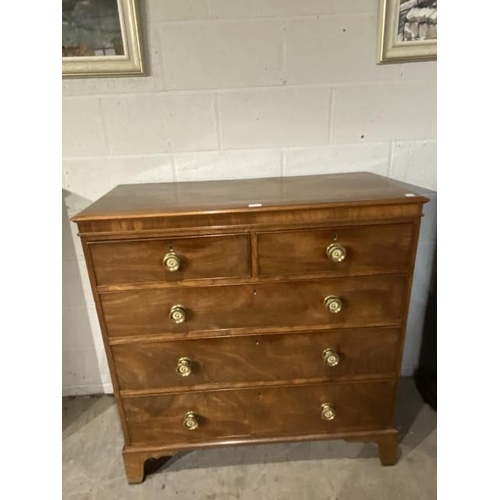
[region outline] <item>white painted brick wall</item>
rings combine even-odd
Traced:
[[[141,154],[164,153],[170,151],[212,150],[217,148],[217,138],[215,124],[214,96],[205,94],[191,95],[175,95],[163,93],[129,95],[116,97],[112,96],[101,100],[102,116],[109,143],[109,149],[112,154]]]
[[[63,393],[74,395],[112,389],[76,226],[68,219],[119,183],[160,182],[261,177],[367,170],[430,189],[436,190],[436,62],[376,65],[378,0],[140,0],[148,77],[63,80]],[[404,357],[404,372],[411,373],[417,361],[423,310],[429,282],[429,263],[435,247],[435,209],[429,206],[412,298],[409,334]]]
[[[326,88],[273,88],[220,94],[221,138],[223,147],[229,149],[266,148],[277,146],[314,146],[328,143],[330,103],[331,91]]]
[[[338,143],[372,142],[385,141],[425,139],[436,137],[436,113],[435,80],[419,80],[417,81],[389,82],[340,87],[334,90],[333,131],[333,142]]]
[[[107,153],[107,142],[103,127],[99,104],[99,100],[94,98],[80,98],[78,99],[63,99],[62,109],[63,117],[62,150],[63,158],[68,158],[82,156],[105,156]]]
[[[219,151],[196,153],[180,153],[175,155],[176,180],[181,181],[198,181],[208,179],[218,180],[225,179],[239,179],[265,177],[281,177],[281,151],[277,149],[266,149],[264,150],[247,150]]]
[[[169,89],[208,89],[277,85],[281,84],[281,72],[283,65],[283,44],[282,23],[278,20],[240,20],[234,21],[166,24],[161,27],[162,51],[165,71],[165,86]]]
[[[288,84],[299,84],[336,83],[399,80],[401,71],[399,65],[374,65],[374,51],[372,45],[377,38],[377,20],[378,14],[373,12],[357,15],[338,15],[325,17],[301,18],[296,18],[286,21],[285,25],[286,33],[286,79]]]

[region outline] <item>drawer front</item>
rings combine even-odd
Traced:
[[[230,277],[246,277],[250,275],[250,260],[249,239],[248,235],[231,235],[227,236],[204,236],[188,238],[180,238],[93,243],[89,245],[98,285],[144,282],[165,282],[207,278]],[[163,263],[164,256],[169,252],[174,252],[179,258],[179,270],[168,270]]]
[[[112,349],[120,390],[129,390],[177,388],[190,388],[211,384],[252,383],[326,378],[337,379],[352,377],[390,377],[396,375],[399,346],[400,330],[396,328],[358,329],[311,333],[231,337],[210,339],[114,345]],[[328,354],[322,355],[328,348],[332,352]]]
[[[183,334],[200,331],[263,327],[289,327],[328,326],[333,327],[379,326],[400,323],[402,316],[406,285],[406,275],[359,277],[241,285],[153,289],[101,294],[101,302],[109,336],[113,337],[142,334],[176,333]],[[324,299],[333,296],[338,297],[343,305],[339,313],[332,314],[325,306]],[[185,309],[185,321],[177,324],[170,317],[170,310],[179,304]]]
[[[374,383],[330,384],[219,391],[193,392],[171,395],[123,398],[122,401],[132,444],[164,443],[170,445],[223,440],[281,436],[331,434],[343,432],[382,429],[390,426],[393,407],[395,383],[391,381]],[[323,420],[321,406],[326,403],[331,404],[335,412],[334,420]],[[187,429],[185,419],[188,412],[192,412],[199,426],[193,430]]]
[[[360,274],[374,274],[392,271],[404,271],[411,262],[413,224],[392,224],[390,225],[379,225],[350,228],[336,228],[264,233],[258,234],[258,267],[260,275],[286,275],[330,272],[337,276],[346,276]],[[345,249],[345,256],[341,254],[339,258],[330,259],[327,254],[328,246],[336,244]]]

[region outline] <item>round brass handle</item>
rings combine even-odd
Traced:
[[[330,367],[334,367],[338,365],[340,361],[340,357],[339,356],[335,351],[330,348],[328,348],[323,351],[322,356],[324,361],[326,365]]]
[[[183,423],[186,428],[191,431],[191,430],[195,430],[199,425],[198,419],[196,415],[193,411],[189,411],[185,414],[184,418]]]
[[[329,259],[333,262],[338,263],[343,261],[346,257],[346,252],[347,254],[346,248],[341,245],[335,243],[331,243],[328,247],[327,246],[326,253]]]
[[[186,319],[186,317],[187,313],[185,308],[181,305],[175,305],[171,307],[169,315],[170,319],[176,323],[183,323]]]
[[[185,377],[189,376],[192,372],[192,363],[190,359],[186,357],[183,357],[178,360],[177,364],[176,371],[180,376]]]
[[[173,272],[179,270],[181,264],[181,260],[179,255],[172,251],[166,254],[163,259],[163,265],[168,271]]]
[[[338,297],[331,295],[330,295],[326,297],[325,296],[324,303],[329,312],[335,314],[340,312],[342,308],[342,302]]]
[[[330,421],[334,419],[336,415],[336,413],[332,404],[330,403],[323,403],[321,406],[321,417],[323,420]]]

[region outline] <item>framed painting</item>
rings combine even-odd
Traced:
[[[141,42],[139,27],[137,0],[62,0],[62,78],[73,77],[105,77],[143,75],[144,71]]]
[[[437,60],[437,0],[381,0],[378,57],[378,63],[405,62],[429,60]]]

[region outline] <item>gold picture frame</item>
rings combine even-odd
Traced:
[[[377,64],[437,60],[437,0],[380,0],[380,13],[378,59]]]
[[[144,75],[144,68],[141,37],[139,26],[138,0],[131,0],[62,0],[63,7],[62,78],[103,77],[134,76]]]

